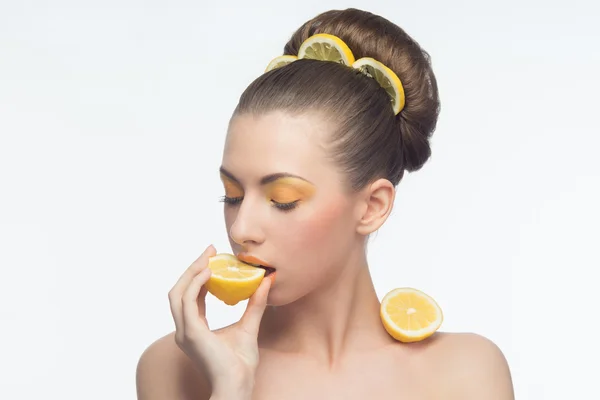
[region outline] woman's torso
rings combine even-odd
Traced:
[[[258,371],[254,397],[255,400],[268,400],[343,399],[347,400],[360,399],[438,399],[440,393],[438,389],[445,385],[442,374],[437,371],[438,367],[425,346],[418,344],[411,349],[407,345],[399,344],[366,353],[349,356],[337,366],[329,367],[323,362],[312,361],[306,357],[277,355],[264,350],[261,355],[261,364]]]
[[[443,399],[461,398],[458,393],[453,393],[461,383],[455,367],[456,356],[464,345],[466,335],[459,334],[437,333],[434,336],[422,342],[407,344],[397,342],[377,350],[350,355],[333,367],[328,367],[326,362],[318,362],[305,356],[279,353],[271,350],[261,349],[261,359],[257,374],[253,400],[348,399],[379,399],[388,398],[412,400]],[[168,386],[173,388],[170,397],[186,400],[208,399],[210,395],[206,389],[206,381],[199,371],[176,345],[172,334],[163,338],[164,353],[168,355],[174,364],[173,368],[168,368],[171,375],[167,379],[171,381]]]

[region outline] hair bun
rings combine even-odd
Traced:
[[[365,11],[352,9],[327,11],[304,23],[294,34],[284,48],[284,54],[297,55],[300,45],[309,37],[318,33],[328,33],[339,37],[348,45],[356,58],[371,57],[381,62],[397,74],[403,84],[406,100],[405,108],[397,115],[398,126],[402,139],[401,163],[406,170],[415,171],[421,168],[431,155],[429,140],[435,129],[440,109],[440,104],[436,79],[431,67],[429,54],[401,28],[383,17]]]

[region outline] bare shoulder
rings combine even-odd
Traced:
[[[514,394],[512,380],[509,367],[506,359],[500,348],[494,342],[483,336],[472,333],[436,333],[422,345],[427,347],[429,362],[434,365],[446,391],[446,398],[489,400],[514,400]],[[452,397],[447,395],[452,392]]]
[[[138,400],[192,399],[196,400],[209,399],[210,395],[210,388],[202,373],[195,366],[177,345],[174,337],[174,333],[170,333],[149,345],[142,354],[138,362],[136,370],[136,384]]]

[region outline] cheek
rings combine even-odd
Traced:
[[[305,217],[295,220],[286,222],[284,229],[280,229],[277,235],[269,237],[278,239],[271,240],[285,268],[285,273],[282,272],[281,283],[288,282],[293,284],[282,286],[286,288],[285,297],[279,300],[286,302],[294,298],[298,298],[320,285],[333,279],[339,274],[339,267],[343,264],[343,260],[347,257],[353,242],[352,220],[348,205],[343,200],[321,205],[315,209],[308,210]]]
[[[223,209],[223,213],[225,225],[225,230],[230,243],[232,248],[236,245],[230,235],[232,226],[235,222],[237,215],[237,208],[229,206],[224,204]]]
[[[298,256],[304,259],[316,257],[322,257],[324,252],[330,252],[337,243],[347,237],[350,229],[349,218],[346,205],[341,201],[332,201],[329,203],[321,206],[315,210],[310,210],[309,214],[304,218],[286,226],[286,228],[282,233],[286,238],[290,244],[294,245],[294,252],[298,251]]]

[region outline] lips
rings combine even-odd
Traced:
[[[265,277],[269,276],[274,273],[275,273],[276,269],[271,267],[267,267],[259,265],[256,267],[265,269],[266,273],[265,272]]]
[[[269,263],[255,256],[251,255],[247,253],[239,253],[236,257],[240,260],[246,263],[259,268],[265,269],[266,272],[265,276],[268,276],[276,271],[275,267],[270,266]]]

